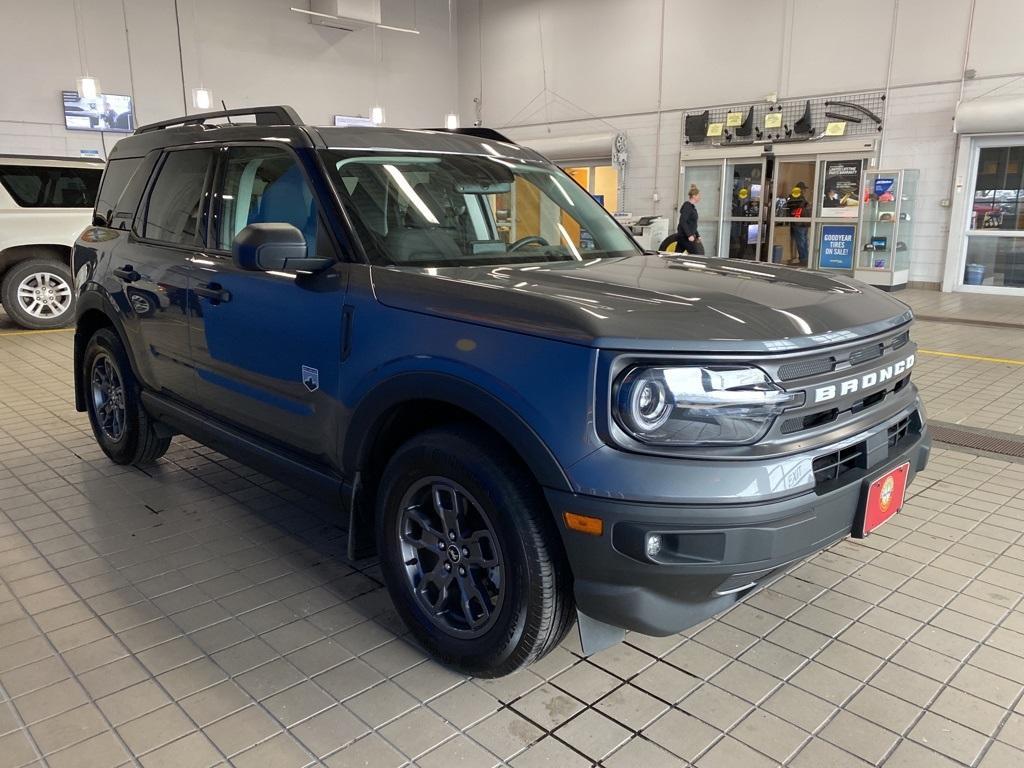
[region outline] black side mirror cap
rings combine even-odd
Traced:
[[[329,258],[307,257],[307,244],[301,231],[293,225],[284,223],[255,223],[247,226],[235,236],[232,246],[232,251],[235,262],[240,268],[251,271],[319,271],[331,265],[334,261]]]

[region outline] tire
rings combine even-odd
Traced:
[[[103,327],[88,340],[83,357],[82,380],[85,388],[88,416],[97,442],[106,455],[117,464],[142,466],[154,462],[168,450],[172,438],[158,435],[155,423],[141,406],[140,387],[132,371],[123,345],[116,333]],[[113,408],[102,407],[113,400]],[[120,411],[120,419],[115,415]]]
[[[662,241],[658,248],[659,251],[664,252],[683,252],[678,250],[678,233],[672,233]]]
[[[7,313],[16,324],[29,329],[47,329],[63,327],[73,321],[75,306],[74,284],[71,270],[68,266],[55,258],[36,257],[19,262],[7,270],[0,288],[0,299]]]
[[[440,662],[459,671],[482,677],[499,677],[514,672],[547,654],[565,637],[574,617],[570,572],[549,507],[537,483],[513,453],[484,430],[464,425],[424,432],[400,447],[386,466],[378,492],[377,541],[382,570],[396,609],[421,645]],[[454,494],[463,494],[457,541],[452,542],[438,510],[454,508]],[[442,606],[443,614],[431,615],[428,603]],[[483,620],[482,598],[490,604],[488,619]],[[458,575],[460,564],[466,567],[466,576]],[[462,537],[476,526],[477,534]],[[490,533],[479,534],[481,523]],[[444,591],[437,584],[449,579]],[[461,598],[469,594],[468,609]]]

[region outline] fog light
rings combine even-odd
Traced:
[[[662,537],[658,534],[650,534],[646,540],[646,553],[649,558],[655,558],[660,552],[662,548]]]

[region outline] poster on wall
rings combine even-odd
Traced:
[[[823,192],[820,215],[824,218],[856,218],[858,214],[858,203],[862,162],[858,160],[832,160],[825,162]]]
[[[819,267],[823,269],[846,270],[853,270],[855,226],[851,225],[821,225],[821,240],[819,250]]]
[[[132,97],[124,95],[100,94],[92,98],[83,98],[75,91],[62,91],[63,110],[66,128],[73,130],[109,131],[130,133],[135,129],[132,107]]]

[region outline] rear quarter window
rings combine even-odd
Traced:
[[[96,215],[108,224],[117,208],[117,203],[135,172],[141,163],[143,158],[112,159],[107,163],[95,208]]]
[[[95,203],[102,173],[102,169],[0,164],[0,183],[21,208],[77,208],[92,209]]]

